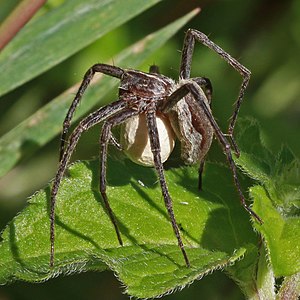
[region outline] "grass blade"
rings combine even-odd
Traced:
[[[1,68],[0,77],[0,96],[10,91],[33,78],[49,69],[91,43],[108,32],[127,21],[158,2],[159,0],[140,1],[136,0],[130,0],[126,1],[118,0],[109,0],[105,1],[91,0],[86,1],[76,0],[64,1],[62,5],[29,23],[1,53],[0,58],[0,64]]]

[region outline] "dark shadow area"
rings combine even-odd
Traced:
[[[13,222],[12,221],[9,225],[9,241],[10,249],[14,258],[21,266],[25,267],[24,263],[23,262],[20,257],[19,248],[17,245],[16,241],[15,230],[15,226]]]
[[[78,274],[74,274],[71,276],[61,276],[39,284],[23,282],[19,282],[6,286],[0,286],[0,295],[3,299],[26,300],[64,300],[68,299],[77,300],[128,300],[129,296],[124,293],[124,287],[120,286],[120,283],[111,271],[106,271],[102,272],[90,272]],[[163,297],[162,299],[174,299],[178,300],[197,299],[198,296],[204,294],[207,299],[241,300],[245,298],[238,289],[234,289],[234,282],[221,272],[216,272],[212,274],[194,282],[194,284],[180,292],[172,295]],[[222,293],[224,297],[220,298],[218,297]],[[217,288],[214,284],[218,282]]]
[[[215,209],[210,215],[206,223],[204,233],[201,239],[200,243],[203,248],[214,251],[218,251],[225,252],[229,254],[232,254],[234,250],[241,246],[237,244],[237,240],[235,239],[233,230],[232,225],[228,219],[228,212],[224,207],[219,209]],[[222,226],[219,225],[222,224]]]

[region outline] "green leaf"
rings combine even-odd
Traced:
[[[284,217],[274,206],[264,187],[256,186],[251,188],[250,192],[254,200],[254,204],[253,207],[263,220],[264,224],[261,226],[256,226],[263,236],[265,241],[268,253],[269,259],[271,263],[276,277],[292,275],[300,271],[300,217]]]
[[[237,138],[241,153],[240,158],[236,159],[237,164],[252,178],[258,181],[265,187],[271,198],[274,204],[284,215],[289,216],[299,215],[300,211],[300,162],[287,146],[283,146],[277,156],[273,155],[267,148],[264,143],[259,126],[255,120],[246,119],[239,122],[238,136]]]
[[[34,114],[9,132],[0,139],[0,176],[5,175],[19,160],[25,156],[31,155],[39,148],[48,142],[61,131],[62,123],[68,109],[76,91],[79,87],[77,84],[65,92],[40,109]],[[185,16],[177,20],[160,30],[147,36],[143,39],[126,49],[114,58],[114,62],[116,65],[133,68],[137,67],[156,50],[160,47],[200,10],[196,9]],[[100,106],[107,104],[106,96],[112,89],[116,87],[118,81],[113,78],[99,76],[87,90],[82,101],[83,105],[80,105],[74,117],[74,122],[96,105]]]
[[[273,271],[267,260],[267,256],[265,250],[265,248],[263,244],[261,244],[260,249],[259,257],[257,267],[257,292],[259,296],[259,299],[266,300],[270,300],[274,299],[275,300],[276,295],[275,290],[276,286],[275,285],[275,280]]]
[[[133,0],[124,1],[120,0],[109,0],[105,1],[91,0],[86,1],[76,0],[68,0],[58,7],[29,23],[3,51],[0,56],[0,64],[1,68],[0,77],[0,96],[10,91],[40,74],[49,69],[91,43],[108,32],[127,21],[158,2],[158,0],[143,1]]]
[[[234,279],[238,284],[243,292],[246,296],[246,299],[257,300],[257,299],[264,300],[275,300],[275,280],[274,276],[273,271],[266,259],[268,259],[264,250],[264,245],[260,244],[261,245],[248,245],[246,253],[242,260],[239,261],[231,267],[226,269],[230,277]]]
[[[79,271],[111,269],[126,286],[126,291],[130,294],[141,298],[158,296],[189,284],[194,280],[216,269],[224,268],[242,258],[248,245],[255,247],[257,242],[249,221],[249,216],[241,206],[228,169],[217,165],[207,164],[203,183],[205,189],[200,193],[197,189],[197,167],[176,168],[166,171],[166,177],[173,200],[175,213],[192,267],[187,268],[176,240],[164,205],[156,175],[153,169],[139,166],[127,160],[122,161],[110,159],[108,163],[108,195],[111,206],[117,218],[124,243],[123,248],[119,245],[112,225],[104,209],[98,189],[99,167],[98,161],[76,163],[69,168],[69,177],[64,179],[58,193],[56,215],[55,266],[53,270],[49,271],[49,253],[50,249],[49,234],[49,187],[33,196],[29,201],[29,205],[5,229],[2,236],[3,240],[0,246],[0,283],[18,279],[32,281],[44,280],[62,273],[66,274]]]
[[[241,152],[241,157],[235,159],[237,163],[249,176],[258,181],[262,185],[255,185],[250,190],[250,194],[254,201],[253,210],[263,219],[264,225],[254,224],[255,228],[261,233],[264,239],[269,260],[271,263],[275,277],[286,276],[292,275],[300,272],[300,212],[299,208],[300,194],[300,165],[299,161],[287,147],[283,147],[279,154],[275,156],[264,146],[258,124],[252,120],[245,120],[240,123],[238,142]]]

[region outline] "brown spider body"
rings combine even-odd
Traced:
[[[132,108],[137,109],[142,112],[143,109],[148,105],[153,105],[149,103],[155,102],[156,109],[160,109],[167,98],[171,94],[174,84],[174,80],[160,74],[155,73],[151,72],[152,66],[150,69],[150,73],[147,73],[135,70],[125,70],[120,80],[119,92],[119,96],[120,100],[127,101]],[[133,108],[132,104],[137,105]],[[144,108],[140,106],[145,104]],[[155,65],[155,69],[157,68]]]
[[[181,157],[185,164],[190,165],[198,163],[203,161],[212,143],[214,132],[213,128],[208,118],[200,105],[194,101],[193,97],[189,94],[188,94],[175,104],[169,112],[168,115],[172,125],[173,130],[175,131],[176,135],[180,142],[181,146]],[[197,84],[196,86],[208,108],[210,110],[211,99],[206,96],[205,92],[200,85]],[[195,83],[195,78],[190,80],[183,80],[179,82],[179,86],[191,81]]]
[[[174,131],[181,144],[181,156],[184,162],[189,165],[201,162],[207,153],[211,145],[213,137],[213,129],[207,117],[200,106],[195,102],[191,95],[188,94],[179,101],[167,112],[163,112],[165,106],[168,98],[179,86],[187,82],[187,80],[181,80],[178,85],[172,79],[157,73],[154,73],[151,69],[158,71],[157,66],[151,66],[149,73],[133,70],[126,70],[121,78],[119,89],[119,93],[120,99],[127,102],[129,107],[137,110],[141,113],[151,109],[155,108],[159,132],[162,162],[166,162],[174,147]],[[135,162],[147,166],[154,166],[153,156],[151,150],[145,115],[133,116],[122,124],[121,137],[121,145],[128,157]],[[209,107],[211,99],[207,98],[205,93],[199,84],[199,91]],[[191,80],[196,83],[197,78]]]
[[[154,167],[154,160],[151,148],[150,138],[148,133],[147,122],[145,113],[151,111],[156,111],[156,121],[159,134],[160,153],[162,162],[166,161],[174,148],[175,142],[175,135],[167,116],[162,111],[162,107],[171,93],[174,85],[174,81],[168,77],[153,72],[158,70],[156,66],[152,66],[149,73],[133,70],[125,70],[120,80],[119,93],[119,98],[126,102],[128,108],[138,111],[139,115],[133,116],[122,123],[121,127],[120,144],[127,156],[133,161],[141,165]]]
[[[173,204],[164,175],[163,164],[173,150],[175,138],[177,137],[181,144],[181,157],[186,164],[200,163],[199,170],[199,187],[201,191],[202,185],[201,177],[203,169],[205,156],[211,146],[213,135],[218,140],[226,156],[233,175],[233,179],[243,206],[256,220],[262,223],[261,219],[251,209],[246,202],[238,179],[236,167],[231,152],[232,147],[238,156],[239,151],[233,136],[233,131],[244,93],[250,78],[250,71],[213,42],[204,34],[196,30],[189,29],[186,34],[182,51],[181,60],[179,82],[175,83],[172,79],[160,74],[156,66],[151,67],[149,73],[121,68],[105,64],[95,64],[87,72],[64,120],[61,141],[59,167],[51,190],[50,209],[50,266],[54,265],[55,217],[55,205],[57,193],[62,179],[72,155],[82,134],[98,123],[103,122],[100,138],[100,172],[99,189],[109,217],[115,230],[119,244],[123,245],[121,234],[114,214],[110,206],[106,192],[106,165],[109,141],[120,149],[124,149],[132,160],[144,165],[154,166],[156,171],[169,218],[186,266],[190,267],[190,263],[173,210]],[[212,88],[209,79],[202,77],[190,78],[190,73],[195,40],[213,50],[241,74],[243,79],[227,134],[223,133],[215,119],[210,108]],[[118,78],[120,82],[119,91],[119,99],[106,106],[99,108],[80,121],[78,125],[66,140],[73,115],[86,89],[94,76],[97,72]],[[121,146],[112,134],[112,127],[122,125]]]

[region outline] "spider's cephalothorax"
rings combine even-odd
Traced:
[[[104,64],[97,64],[91,67],[86,73],[82,83],[69,109],[63,124],[61,142],[59,167],[51,190],[50,231],[51,250],[50,259],[50,266],[54,265],[55,215],[55,203],[58,190],[69,161],[82,133],[99,123],[103,122],[100,140],[100,190],[106,209],[114,227],[119,243],[123,244],[120,231],[106,194],[106,165],[108,144],[112,143],[127,154],[133,161],[146,166],[155,166],[161,188],[164,201],[177,241],[183,255],[186,266],[190,267],[190,262],[181,238],[181,234],[174,215],[172,200],[167,187],[163,169],[163,162],[167,160],[174,147],[175,139],[178,138],[181,144],[181,157],[186,164],[192,164],[199,163],[199,190],[202,186],[201,178],[205,156],[209,149],[214,135],[222,146],[233,174],[233,178],[243,206],[258,222],[263,222],[247,205],[238,180],[236,168],[231,152],[232,147],[238,156],[239,152],[233,136],[233,131],[244,93],[250,78],[250,71],[213,42],[204,34],[196,30],[189,29],[186,34],[182,52],[179,81],[177,83],[168,77],[159,74],[158,67],[154,66],[150,67],[149,73],[133,70],[122,69],[118,67]],[[209,79],[202,77],[190,78],[190,72],[195,40],[212,49],[241,74],[243,80],[230,123],[227,134],[222,132],[213,116],[210,108],[212,88]],[[119,94],[118,100],[93,112],[83,119],[73,131],[65,142],[74,112],[83,94],[96,72],[103,73],[120,79]],[[122,125],[120,143],[113,136],[111,130],[116,125]]]
[[[120,100],[126,101],[127,106],[139,112],[139,114],[131,117],[123,122],[121,126],[121,130],[120,143],[122,148],[128,157],[135,162],[147,166],[153,166],[155,165],[151,147],[150,140],[147,128],[147,119],[146,115],[151,111],[155,111],[155,119],[159,133],[159,140],[160,154],[162,163],[167,160],[175,145],[175,134],[171,126],[168,116],[162,110],[174,86],[174,81],[167,77],[154,72],[158,72],[157,66],[151,66],[149,73],[132,70],[125,70],[120,82],[119,93]]]
[[[125,70],[120,80],[119,93],[119,99],[130,102],[136,101],[137,105],[139,106],[141,102],[157,102],[155,106],[162,107],[162,102],[166,100],[170,93],[174,85],[174,81],[167,77],[160,74],[154,72],[158,72],[157,66],[151,66],[149,73],[145,73],[140,71],[134,70]]]

